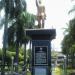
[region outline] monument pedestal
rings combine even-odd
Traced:
[[[31,39],[32,45],[32,75],[51,75],[51,43],[52,39],[54,39],[56,35],[56,33],[55,29],[32,29],[30,30],[26,30],[26,35],[31,37],[32,41]]]

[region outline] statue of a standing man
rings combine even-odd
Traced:
[[[44,25],[46,16],[45,11],[44,0],[36,0],[37,11],[37,15],[38,25],[39,28],[44,28]]]

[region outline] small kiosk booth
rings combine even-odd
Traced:
[[[51,43],[52,39],[54,39],[56,35],[56,30],[54,29],[29,29],[31,30],[26,30],[26,35],[29,36],[32,40],[31,39],[32,48],[31,46],[32,50],[32,63],[31,61],[32,65],[32,75],[51,75]]]

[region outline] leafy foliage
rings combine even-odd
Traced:
[[[62,42],[62,52],[67,55],[67,61],[68,59],[68,55],[69,55],[72,61],[72,66],[74,66],[74,61],[75,49],[75,19],[71,19],[73,20],[70,20],[68,28],[68,34],[66,35],[65,36]]]
[[[22,54],[20,50],[19,52],[21,46],[23,46],[21,45],[27,43],[30,38],[25,35],[25,29],[27,29],[34,28],[35,18],[36,18],[35,15],[31,14],[27,12],[26,11],[26,4],[25,0],[0,0],[0,5],[1,3],[0,8],[0,12],[1,10],[5,10],[4,13],[5,11],[5,15],[0,24],[0,27],[4,25],[4,37],[3,41],[4,39],[3,44],[3,53],[2,53],[4,57],[3,56],[3,60],[6,60],[4,61],[3,62],[4,65],[4,62],[10,60],[8,61],[12,61],[11,60],[12,55],[14,58],[14,63],[16,60],[17,64],[19,60],[21,62],[24,58],[23,52]],[[6,41],[8,44],[6,48]],[[10,63],[12,62],[8,62]],[[4,4],[1,4],[2,3]]]
[[[16,46],[14,45],[16,41],[16,37],[18,36],[20,46],[21,45],[23,45],[21,44],[27,42],[27,39],[29,39],[29,37],[25,36],[25,29],[28,28],[26,29],[30,28],[29,29],[34,27],[35,20],[35,16],[26,12],[22,12],[20,16],[19,14],[19,18],[18,16],[17,21],[12,24],[8,29],[8,40],[9,38],[8,42],[9,46],[11,46],[9,45]],[[16,32],[18,32],[17,36],[16,33]],[[20,34],[20,35],[19,36],[19,34]]]

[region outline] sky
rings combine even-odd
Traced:
[[[66,27],[66,24],[68,21],[69,16],[68,13],[70,6],[70,0],[45,0],[45,4],[46,14],[45,27],[46,29],[50,29],[55,28],[56,30],[56,37],[52,42],[52,49],[56,50],[57,51],[61,51],[61,42],[64,36],[63,33],[64,30],[62,29]],[[27,11],[31,13],[36,15],[37,12],[36,7],[35,0],[26,0],[27,4]],[[0,47],[2,47],[2,41],[3,35],[2,37],[3,33],[3,29],[1,30],[0,31]]]
[[[68,23],[68,19],[69,17],[68,12],[70,9],[70,0],[45,0],[46,17],[45,26],[46,29],[50,29],[55,28],[56,30],[56,37],[52,42],[52,49],[57,51],[61,51],[61,41],[62,41],[64,36],[63,34],[64,30],[62,29],[66,27],[66,23]],[[35,0],[26,0],[27,2],[27,6],[28,4],[27,8],[28,12],[32,13],[36,15],[37,12],[36,7]]]

